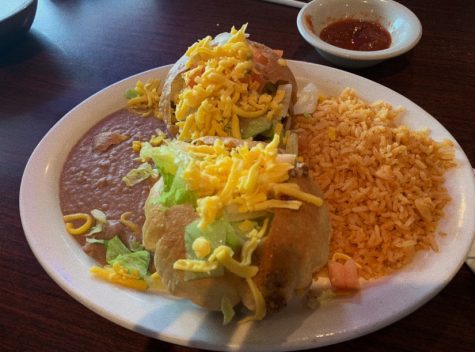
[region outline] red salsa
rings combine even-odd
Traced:
[[[388,48],[391,43],[391,37],[388,31],[383,26],[376,22],[368,21],[357,19],[343,19],[330,24],[323,29],[320,34],[320,38],[324,41],[338,47],[351,50],[364,51],[369,51],[382,50]]]

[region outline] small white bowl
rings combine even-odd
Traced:
[[[392,0],[314,0],[303,7],[298,14],[297,21],[298,30],[305,40],[313,46],[322,57],[338,66],[352,68],[359,68],[368,67],[379,63],[384,60],[403,54],[413,48],[420,40],[422,33],[421,23],[414,13],[402,5]],[[391,45],[387,49],[372,51],[360,51],[344,49],[330,44],[320,39],[319,34],[323,28],[335,21],[349,18],[367,20],[377,22],[387,29],[391,36]]]

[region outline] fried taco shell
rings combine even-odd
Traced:
[[[253,279],[265,299],[268,312],[276,311],[286,306],[295,294],[307,288],[311,284],[313,274],[327,263],[329,249],[330,231],[328,210],[325,205],[319,207],[309,204],[303,204],[299,210],[274,209],[271,225],[265,238],[254,254],[253,264],[257,265],[259,269],[257,274]],[[198,217],[191,205],[180,205],[165,209],[147,202],[146,209],[147,220],[143,228],[144,242],[147,249],[155,250],[155,266],[164,284],[172,295],[188,299],[198,305],[211,310],[220,310],[222,297],[227,297],[233,306],[241,301],[250,309],[255,309],[252,295],[244,280],[224,270],[224,275],[186,281],[183,271],[173,269],[173,265],[177,260],[186,258],[184,238],[185,227]],[[297,183],[304,191],[321,197],[321,192],[308,176],[291,177],[290,182]],[[153,192],[161,190],[159,185]]]
[[[294,295],[307,289],[311,284],[313,275],[327,263],[329,252],[330,228],[328,208],[325,204],[319,207],[305,202],[298,211],[286,209],[275,209],[269,231],[263,242],[257,249],[255,253],[255,261],[259,268],[258,273],[253,279],[265,299],[268,312],[276,311],[286,306]],[[290,178],[290,182],[298,184],[302,191],[321,197],[321,192],[316,184],[307,176]],[[244,295],[243,302],[247,305],[252,305],[251,297]]]
[[[252,59],[253,65],[252,74],[252,79],[259,82],[261,91],[266,90],[266,85],[270,83],[276,87],[280,85],[291,84],[291,100],[288,105],[288,109],[292,112],[292,107],[296,100],[297,92],[297,85],[296,80],[292,72],[285,62],[277,52],[263,44],[248,40],[247,41],[252,52]],[[186,86],[182,74],[191,69],[186,66],[191,59],[185,54],[173,65],[168,74],[163,86],[158,109],[160,117],[166,122],[169,131],[172,135],[176,135],[179,131],[174,113],[175,99],[178,95]],[[248,123],[250,119],[243,119],[242,123]]]

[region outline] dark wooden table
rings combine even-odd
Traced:
[[[69,110],[95,92],[127,76],[175,61],[195,39],[227,30],[232,26],[248,22],[253,39],[284,50],[286,57],[328,65],[299,35],[295,24],[297,9],[256,1],[191,1],[114,0],[80,1],[40,0],[36,19],[28,35],[0,54],[0,351],[196,351],[145,337],[116,325],[87,309],[69,296],[49,278],[30,251],[21,226],[18,199],[21,177],[28,158],[36,145],[49,129]],[[404,4],[417,14],[423,25],[424,34],[418,46],[406,55],[355,73],[382,84],[404,95],[425,109],[445,126],[461,145],[471,162],[475,166],[475,1],[471,0],[411,0],[403,0]],[[473,351],[475,347],[475,276],[465,264],[444,290],[424,306],[400,321],[367,336],[320,349],[324,351],[368,350],[373,351]]]

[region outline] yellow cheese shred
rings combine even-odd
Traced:
[[[234,113],[236,113],[239,117],[250,118],[256,118],[265,115],[268,110],[268,108],[266,107],[262,109],[253,111],[247,111],[235,105],[233,108]]]
[[[246,278],[246,282],[249,287],[255,302],[255,310],[253,316],[249,316],[239,321],[240,324],[256,320],[261,320],[265,317],[266,313],[266,306],[264,298],[262,294],[251,278]]]
[[[167,290],[161,279],[160,275],[156,272],[155,272],[148,277],[146,277],[146,280],[148,284],[148,287],[151,289],[163,291],[167,291]]]
[[[158,118],[158,105],[160,97],[160,80],[156,79],[151,79],[144,83],[138,80],[134,89],[137,93],[137,96],[128,100],[127,103],[128,108],[136,112],[143,117],[147,117],[153,115]]]
[[[240,125],[238,116],[235,114],[233,114],[232,119],[232,137],[239,139],[241,139]]]
[[[259,240],[256,235],[255,237],[252,237],[243,244],[241,256],[242,257],[241,262],[242,265],[250,265],[252,262],[252,255],[259,243]]]
[[[272,200],[267,200],[253,205],[251,209],[254,211],[258,211],[271,209],[278,208],[284,208],[294,210],[298,210],[302,204],[302,203],[303,202],[294,200],[290,201],[271,199]]]
[[[255,65],[253,61],[253,51],[246,38],[246,24],[238,30],[232,27],[229,39],[218,45],[209,36],[193,44],[187,51],[185,55],[189,58],[186,64],[186,71],[180,74],[185,87],[173,98],[176,105],[175,112],[176,125],[179,129],[178,140],[185,140],[195,139],[202,136],[230,136],[240,139],[241,135],[239,118],[254,118],[265,116],[271,119],[281,117],[283,108],[282,103],[286,93],[282,90],[277,90],[275,97],[260,91],[261,83],[252,77],[255,72]]]
[[[255,228],[256,226],[256,222],[249,220],[243,220],[239,225],[239,229],[244,232],[249,232]]]
[[[130,275],[124,275],[125,271],[120,269],[116,266],[112,267],[110,266],[102,267],[94,266],[90,268],[90,273],[94,275],[99,278],[112,283],[121,285],[130,288],[141,291],[145,291],[148,287],[147,283],[144,279],[136,278]]]
[[[93,220],[92,216],[86,213],[74,213],[76,214],[71,214],[63,216],[63,219],[65,222],[66,229],[69,234],[76,235],[81,235],[87,233],[92,226],[93,222]],[[72,222],[72,221],[76,221],[74,220],[82,220],[85,222],[80,226],[76,228],[75,228]]]
[[[199,272],[206,273],[215,270],[218,266],[218,262],[213,262],[201,260],[189,259],[180,259],[175,261],[173,265],[173,269],[194,272]]]
[[[231,248],[227,246],[221,245],[215,249],[212,255],[210,256],[209,261],[213,261],[216,260],[224,266],[228,270],[238,276],[244,278],[254,277],[257,273],[258,269],[256,266],[249,265],[245,265],[239,262],[232,258],[233,254],[234,254]]]
[[[245,142],[243,145],[230,150],[226,149],[222,141],[218,140],[211,146],[189,146],[188,151],[193,160],[187,165],[183,177],[190,189],[198,193],[197,212],[200,217],[199,227],[204,228],[213,222],[223,213],[223,209],[235,209],[241,213],[270,210],[274,208],[284,208],[296,210],[300,208],[302,201],[321,206],[321,199],[300,190],[298,185],[285,183],[289,178],[289,171],[295,166],[288,159],[279,157],[278,150],[280,136],[275,134],[273,140],[268,145],[260,144],[250,147]],[[290,200],[274,199],[272,195],[284,194],[294,198]]]
[[[352,260],[354,261],[357,268],[360,269],[363,267],[351,258],[353,257],[351,257],[343,253],[339,252],[335,252],[332,257],[332,261],[337,261],[342,260],[346,262],[348,260]]]
[[[204,237],[200,236],[193,241],[192,245],[192,249],[198,259],[200,259],[204,258],[209,254],[211,253],[211,243]]]
[[[131,212],[126,212],[120,215],[120,222],[125,226],[131,230],[135,235],[139,235],[141,232],[141,230],[139,226],[135,223],[128,219],[134,214]]]
[[[272,186],[273,190],[277,196],[283,194],[296,198],[308,203],[313,204],[319,207],[323,204],[323,200],[319,197],[313,195],[302,191],[296,187],[291,184],[276,184]]]

